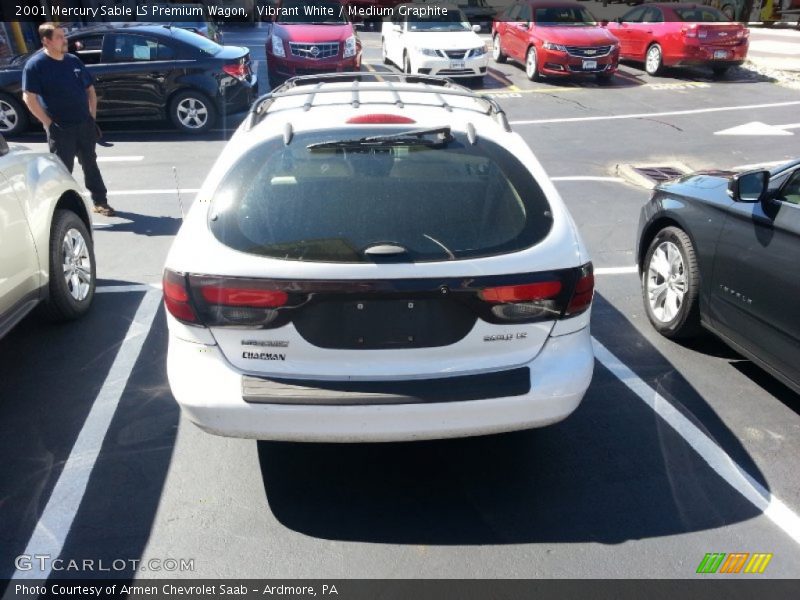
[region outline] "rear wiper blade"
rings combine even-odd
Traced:
[[[349,148],[407,146],[416,146],[420,145],[433,148],[440,148],[445,146],[454,139],[449,126],[415,130],[395,134],[365,137],[357,139],[337,140],[316,143],[306,146],[309,151],[336,148]],[[426,136],[436,136],[432,139],[426,139]]]

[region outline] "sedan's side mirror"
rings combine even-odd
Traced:
[[[399,33],[402,33],[402,26],[398,24],[393,24],[392,26],[392,30]]]
[[[0,157],[5,155],[9,153],[9,147],[5,139],[1,134],[0,137]]]
[[[757,202],[765,198],[768,190],[770,175],[770,171],[761,170],[738,174],[732,177],[728,186],[728,194],[734,201],[741,202]]]
[[[471,26],[471,30],[475,33],[480,33],[481,31],[481,26],[477,24],[475,24]]]

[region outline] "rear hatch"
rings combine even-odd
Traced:
[[[283,138],[265,141],[244,154],[218,186],[210,210],[209,229],[218,242],[257,263],[260,275],[250,277],[168,272],[165,277],[166,305],[177,318],[208,326],[227,359],[239,369],[254,374],[332,379],[414,378],[512,367],[531,361],[542,347],[557,319],[577,314],[589,307],[593,286],[590,264],[538,270],[533,262],[527,272],[503,269],[504,258],[536,246],[548,236],[554,221],[546,196],[528,170],[505,149],[485,139],[476,144],[446,128],[409,135],[409,125],[399,128],[358,128],[297,134],[287,146]],[[459,265],[486,262],[478,274]],[[288,263],[294,276],[286,277]]]

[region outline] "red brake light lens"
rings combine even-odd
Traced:
[[[412,124],[416,122],[415,120],[405,116],[392,114],[383,114],[377,113],[375,114],[367,114],[349,118],[345,123],[352,124]]]
[[[227,74],[233,77],[240,79],[246,78],[247,74],[247,68],[245,64],[227,64],[223,66],[223,71]]]
[[[189,297],[186,285],[186,280],[184,275],[167,269],[164,272],[162,286],[165,304],[166,308],[172,316],[179,320],[190,323],[197,323],[198,319],[189,301]]]
[[[581,276],[577,283],[572,297],[565,312],[565,316],[573,316],[581,313],[588,309],[592,302],[594,289],[594,277],[590,268],[589,272]]]
[[[285,305],[288,299],[288,294],[282,291],[224,287],[204,286],[201,290],[201,295],[206,302],[216,305],[261,308],[276,308]]]
[[[526,302],[553,298],[561,292],[562,286],[561,281],[547,281],[537,283],[518,285],[487,288],[479,292],[479,297],[486,302],[495,303],[503,303]]]

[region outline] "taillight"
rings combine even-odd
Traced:
[[[286,304],[288,297],[287,293],[282,291],[252,289],[232,287],[221,287],[205,286],[201,288],[202,299],[211,304],[258,308],[276,308]]]
[[[697,25],[691,25],[683,28],[681,32],[687,38],[698,38]]]
[[[562,283],[558,280],[552,280],[525,284],[487,288],[480,291],[478,295],[483,301],[493,304],[491,311],[494,317],[507,321],[515,321],[541,319],[554,319],[559,317],[563,307],[558,298],[562,291]]]
[[[191,294],[201,321],[209,326],[220,327],[230,326],[261,327],[273,324],[279,316],[279,309],[289,302],[289,294],[262,280],[224,277],[191,275],[189,279]]]
[[[583,270],[582,274],[576,284],[571,298],[565,312],[565,316],[574,316],[583,312],[589,308],[593,299],[594,287],[594,278],[591,265],[587,265]]]
[[[477,293],[480,300],[491,305],[492,318],[504,321],[524,321],[529,322],[545,319],[555,319],[578,315],[589,308],[593,299],[594,281],[591,262],[577,269],[555,272],[545,280],[527,283],[484,288]]]
[[[417,121],[406,116],[390,114],[373,113],[349,118],[345,123],[352,124],[412,124]]]
[[[227,74],[238,79],[245,79],[247,76],[247,69],[246,65],[241,63],[235,64],[229,64],[223,65],[223,71]]]
[[[191,305],[187,287],[185,275],[166,269],[164,272],[162,286],[165,305],[170,314],[177,319],[189,323],[198,323],[198,319]]]
[[[546,281],[529,284],[496,287],[483,289],[479,292],[479,296],[482,300],[493,303],[522,302],[548,299],[557,296],[563,287],[560,281]]]

